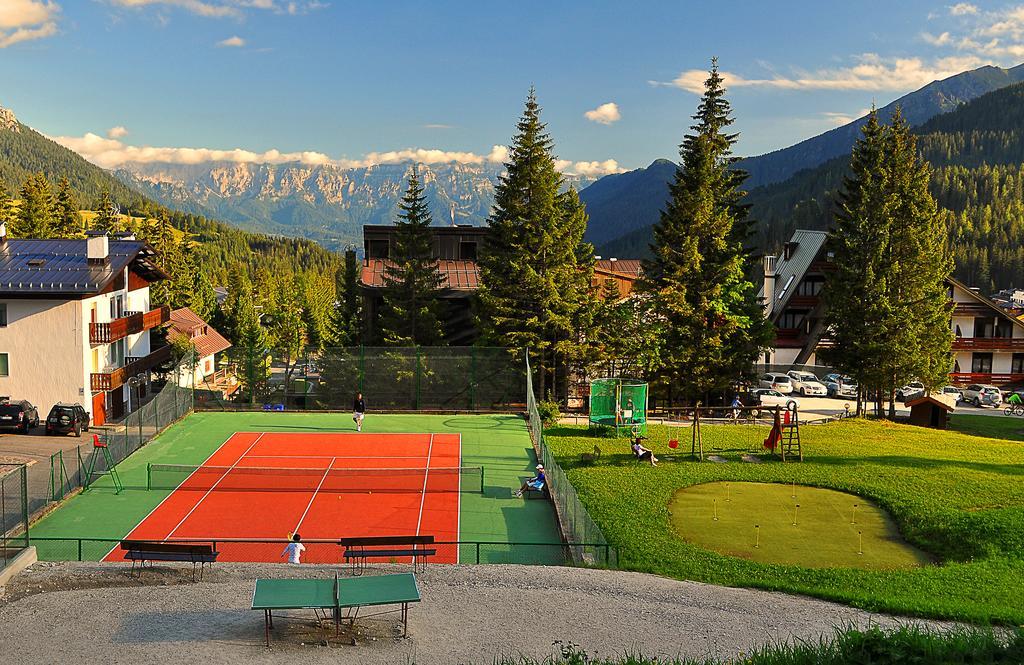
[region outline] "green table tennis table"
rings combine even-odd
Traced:
[[[266,643],[270,647],[270,632],[273,627],[273,612],[281,610],[311,609],[318,613],[331,611],[337,632],[341,621],[341,609],[347,609],[346,619],[353,625],[360,608],[369,606],[400,605],[400,609],[365,616],[376,616],[390,612],[400,611],[404,638],[407,634],[409,604],[421,600],[414,573],[404,573],[367,577],[339,578],[336,573],[334,579],[256,579],[251,609],[264,611]]]

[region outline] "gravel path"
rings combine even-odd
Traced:
[[[78,563],[38,563],[14,579],[0,597],[0,651],[18,665],[61,662],[136,663],[182,662],[245,664],[275,662],[351,664],[490,664],[499,654],[547,657],[557,640],[576,643],[590,652],[610,656],[633,650],[652,656],[730,657],[766,642],[831,635],[834,626],[878,624],[895,625],[899,620],[817,600],[781,594],[676,581],[639,573],[536,566],[432,566],[419,577],[423,601],[410,610],[409,639],[396,638],[397,620],[389,617],[358,622],[356,633],[322,643],[325,634],[313,624],[312,614],[297,622],[278,622],[272,650],[264,647],[262,614],[249,609],[254,577],[331,577],[336,569],[324,566],[291,567],[254,564],[216,564],[203,582],[192,583],[190,572],[171,568],[146,569],[141,579],[130,578],[122,564]]]

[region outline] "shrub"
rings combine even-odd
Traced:
[[[557,423],[561,416],[558,403],[552,400],[544,400],[537,403],[537,409],[543,425],[545,428],[553,426]]]

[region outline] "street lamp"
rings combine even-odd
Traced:
[[[131,413],[131,397],[133,388],[137,391],[136,396],[136,408],[139,412],[137,416],[139,435],[139,444],[141,447],[143,438],[142,429],[141,404],[141,386],[143,382],[141,375],[136,375],[128,378],[127,383],[129,387],[129,417]],[[127,432],[127,422],[126,424],[126,434]]]

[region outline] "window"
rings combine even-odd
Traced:
[[[0,376],[9,376],[9,357],[7,353],[0,353]]]
[[[817,277],[810,277],[801,281],[798,285],[797,295],[804,296],[816,296],[820,294],[824,283],[824,279]]]
[[[373,259],[385,259],[389,258],[389,241],[386,239],[371,239],[367,241],[367,257]]]
[[[8,325],[7,310],[7,303],[0,303],[0,327],[5,327]]]
[[[802,323],[808,312],[805,310],[791,310],[787,309],[780,318],[777,326],[782,329],[796,329],[800,328]]]
[[[994,331],[994,322],[992,318],[976,318],[974,322],[974,338],[989,338],[993,337]]]
[[[1014,353],[1012,357],[1011,366],[1011,373],[1016,374],[1024,374],[1024,353]]]
[[[462,260],[468,260],[475,261],[477,258],[477,243],[473,242],[461,241],[459,248],[459,258]]]
[[[992,353],[974,353],[972,357],[972,373],[992,374]]]

